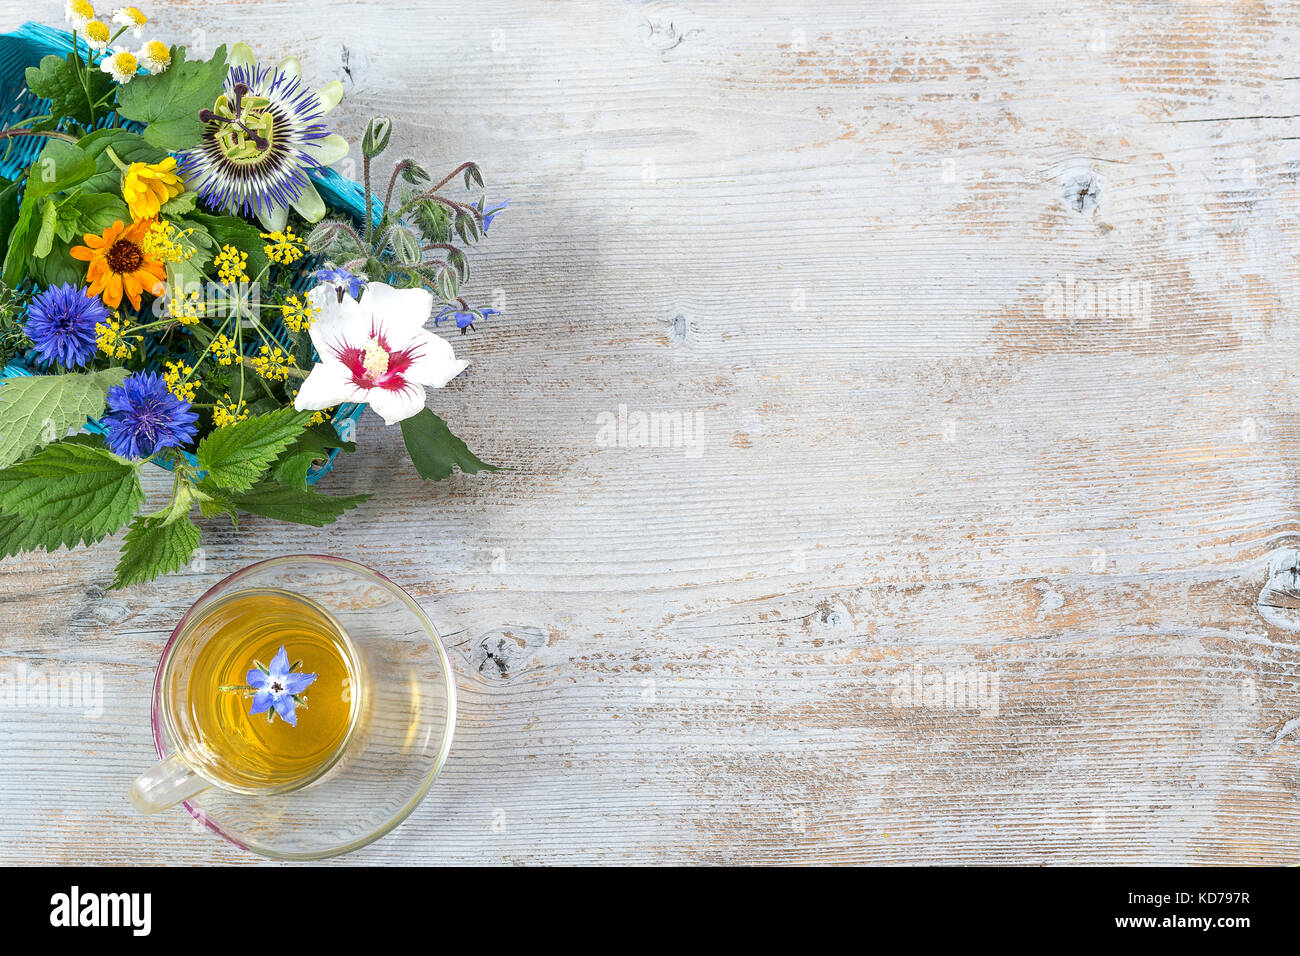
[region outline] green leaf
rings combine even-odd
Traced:
[[[172,217],[183,215],[195,209],[198,198],[198,192],[187,190],[169,200],[160,207],[161,215]]]
[[[269,262],[265,252],[266,241],[262,239],[259,227],[237,217],[209,214],[196,210],[184,216],[184,223],[200,225],[214,243],[214,253],[217,246],[229,244],[248,254],[247,270],[251,279],[257,279]]]
[[[54,117],[69,117],[84,126],[92,122],[91,102],[97,102],[109,93],[112,87],[112,77],[98,69],[86,70],[89,93],[80,78],[80,70],[77,55],[70,51],[64,58],[54,54],[45,56],[37,67],[28,67],[25,75],[27,86],[36,96],[51,99],[50,114]],[[112,109],[110,104],[102,110]]]
[[[86,233],[96,234],[100,233],[117,221],[130,222],[130,215],[125,201],[116,195],[99,192],[86,192],[84,184],[81,191],[60,204],[60,221],[69,223],[71,235],[61,235],[65,240],[76,239],[79,245]]]
[[[362,147],[363,154],[369,158],[374,158],[384,151],[388,146],[392,130],[392,120],[385,116],[377,116],[370,120],[363,136]]]
[[[61,546],[70,548],[83,544],[92,544],[102,539],[106,535],[91,535],[71,526],[56,524],[38,516],[24,516],[7,512],[0,512],[0,558],[12,556],[24,552],[40,549],[50,552],[56,551]]]
[[[63,438],[71,428],[78,427],[103,413],[109,388],[122,384],[128,370],[118,367],[90,373],[70,373],[58,375],[21,376],[0,380],[0,468],[5,468],[27,456],[37,447]]]
[[[331,523],[344,512],[364,502],[371,496],[367,494],[344,496],[327,496],[311,490],[289,487],[272,482],[265,482],[255,486],[247,492],[232,495],[229,500],[241,510],[273,519],[321,527]]]
[[[221,45],[209,61],[185,61],[185,48],[177,46],[171,47],[172,61],[166,72],[150,76],[136,77],[130,84],[117,88],[117,112],[126,118],[148,123],[143,136],[153,146],[172,152],[194,146],[200,141],[204,126],[198,117],[200,110],[211,108],[222,91],[227,72],[226,46]]]
[[[186,564],[201,541],[201,530],[186,514],[169,520],[161,515],[139,516],[134,520],[124,540],[111,589],[120,589],[133,584],[151,580],[162,574],[177,570]]]
[[[0,280],[7,286],[15,287],[26,277],[28,264],[35,239],[33,228],[38,203],[23,203],[16,222],[9,235],[8,247]]]
[[[401,422],[402,434],[413,464],[420,475],[428,480],[441,480],[451,476],[454,464],[467,474],[474,474],[482,470],[495,471],[497,467],[483,462],[470,452],[464,442],[452,434],[444,421],[427,408]]]
[[[307,489],[307,475],[315,461],[322,456],[313,451],[300,449],[295,442],[272,466],[272,477],[282,484],[299,489]]]
[[[47,199],[42,203],[41,223],[33,249],[32,254],[38,258],[44,258],[50,253],[55,236],[55,232],[58,221],[58,211],[55,204]]]
[[[104,128],[93,132],[79,140],[78,145],[95,160],[96,171],[83,185],[84,191],[120,195],[122,172],[107,152],[110,147],[120,160],[128,165],[135,162],[156,163],[167,157],[166,151],[149,144],[141,134],[118,128]]]
[[[213,430],[199,444],[196,454],[199,467],[207,472],[212,482],[219,487],[235,491],[248,490],[289,444],[303,432],[313,413],[309,411],[300,412],[287,408],[267,414],[254,416],[226,427]]]
[[[84,150],[78,146],[60,139],[51,139],[46,144],[29,172],[28,182],[23,199],[23,205],[35,202],[39,198],[69,189],[82,183],[96,172],[95,160]]]
[[[0,510],[26,517],[39,517],[52,524],[68,526],[87,536],[115,533],[139,508],[145,499],[135,466],[105,450],[81,444],[59,443],[50,446],[25,461],[0,470]]]

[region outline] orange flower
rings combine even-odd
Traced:
[[[159,296],[165,287],[165,270],[162,264],[146,255],[143,249],[144,236],[152,224],[152,220],[140,220],[126,227],[119,219],[100,235],[84,234],[86,245],[72,247],[69,254],[74,258],[88,262],[87,279],[90,284],[88,295],[101,295],[105,304],[111,308],[120,307],[124,292],[134,309],[139,310],[142,290]]]

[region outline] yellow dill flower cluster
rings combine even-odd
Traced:
[[[314,425],[323,423],[331,419],[338,406],[315,411],[308,423]],[[290,405],[295,400],[300,390],[299,388],[295,388],[290,395]]]
[[[253,369],[262,377],[270,381],[284,381],[288,376],[289,368],[295,361],[293,353],[287,353],[278,346],[273,347],[266,345],[262,345],[259,350],[259,355],[252,360]]]
[[[261,233],[261,237],[271,241],[263,247],[269,259],[273,262],[283,265],[289,265],[295,263],[305,255],[305,250],[298,236],[293,233],[291,229],[266,233]]]
[[[249,412],[246,404],[243,400],[233,401],[228,393],[224,393],[223,398],[214,404],[212,417],[214,425],[218,428],[226,427],[249,417]]]
[[[183,325],[195,325],[202,316],[204,311],[204,304],[199,292],[195,290],[186,295],[182,293],[178,295],[174,294],[168,297],[168,309],[169,315]]]
[[[132,357],[139,343],[143,340],[142,336],[128,334],[132,324],[130,319],[122,317],[116,311],[106,323],[97,323],[95,328],[97,349],[110,358],[125,359]]]
[[[247,254],[228,244],[223,245],[219,253],[214,257],[213,264],[217,269],[219,279],[226,284],[248,281],[249,277],[247,273]]]
[[[284,324],[287,328],[296,333],[308,330],[316,311],[307,300],[295,294],[289,296],[281,307]]]
[[[237,345],[234,339],[222,332],[213,340],[210,351],[218,363],[224,366],[233,365],[238,355]]]
[[[145,235],[141,245],[143,252],[149,257],[163,263],[174,263],[189,260],[197,250],[185,241],[193,230],[180,230],[172,222],[160,220],[151,225]]]
[[[198,380],[192,378],[194,369],[183,361],[166,362],[164,377],[164,382],[169,391],[179,399],[192,402],[195,398],[197,388],[199,384]]]

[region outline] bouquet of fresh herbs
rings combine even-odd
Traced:
[[[363,137],[364,183],[359,189],[325,167],[347,156],[348,143],[324,122],[344,92],[338,82],[313,91],[293,58],[272,66],[260,64],[247,45],[221,46],[206,60],[144,36],[148,20],[132,6],[101,20],[87,0],[69,0],[70,34],[25,27],[59,50],[26,67],[24,87],[4,115],[23,118],[0,131],[4,168],[18,171],[0,181],[0,497],[0,556],[94,543],[127,527],[113,587],[123,587],[184,566],[200,543],[199,516],[253,514],[316,526],[326,525],[369,496],[326,496],[311,486],[337,453],[354,451],[353,427],[364,404],[401,430],[414,467],[427,479],[488,469],[425,405],[426,387],[443,387],[465,367],[449,342],[425,326],[453,322],[463,332],[495,310],[470,308],[458,291],[468,276],[467,249],[482,238],[499,209],[487,205],[478,166],[467,162],[436,183],[420,164],[405,158],[392,169],[382,201],[371,190],[371,164],[387,147],[392,127],[384,117],[372,120]],[[146,462],[169,468],[174,478],[170,503],[146,515],[139,471]],[[326,201],[340,182],[358,194],[356,203]],[[472,201],[443,194],[454,182],[478,193]]]

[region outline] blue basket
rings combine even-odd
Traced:
[[[29,21],[16,31],[0,35],[0,129],[48,111],[49,101],[35,96],[25,86],[26,67],[38,65],[43,56],[54,54],[64,56],[73,49],[71,33]],[[345,214],[355,222],[362,221],[366,204],[363,188],[330,168],[311,172],[311,177],[325,204],[337,214]],[[24,175],[45,143],[38,137],[23,137],[15,141],[7,157],[0,161],[0,176],[12,180]],[[350,438],[364,409],[364,404],[349,403],[339,406],[331,421],[341,439]],[[0,369],[0,379],[33,374],[34,356],[29,352],[25,361],[16,361]],[[331,469],[340,450],[334,448],[325,459],[309,471],[307,481],[313,485]],[[140,124],[125,120],[111,113],[96,125],[102,127],[141,128]],[[295,285],[301,292],[310,287],[310,269],[303,268]],[[102,434],[107,430],[100,420],[88,420],[85,431]],[[371,213],[377,216],[376,199],[372,199]],[[185,453],[191,464],[196,464],[193,454]]]

